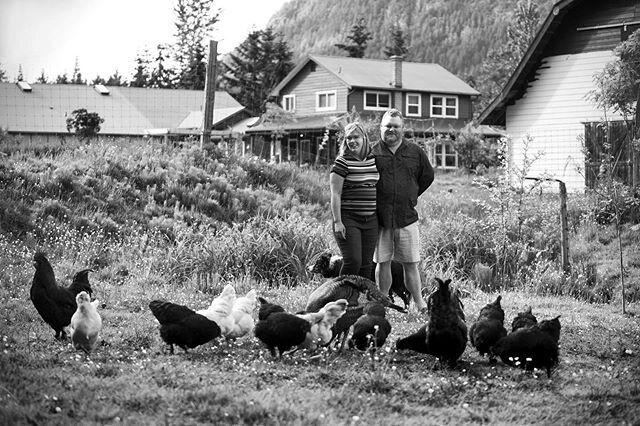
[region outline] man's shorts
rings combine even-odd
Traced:
[[[420,261],[420,240],[418,224],[417,221],[405,227],[397,229],[387,228],[379,228],[378,240],[374,254],[374,260],[377,264],[395,260],[402,263],[412,263]]]

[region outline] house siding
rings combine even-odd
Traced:
[[[510,165],[521,168],[526,155],[530,158],[540,152],[540,158],[533,163],[527,175],[536,176],[548,175],[564,181],[569,190],[582,190],[585,185],[583,169],[585,162],[581,140],[584,136],[584,122],[601,120],[604,116],[603,111],[598,110],[588,98],[588,93],[594,88],[592,76],[602,70],[605,64],[615,58],[611,51],[602,51],[565,55],[550,56],[544,59],[542,65],[537,72],[537,79],[531,83],[525,95],[506,109],[506,130],[512,141],[508,159]],[[526,152],[523,142],[528,135],[532,138]],[[618,118],[609,113],[607,118],[614,119]]]
[[[601,0],[586,1],[578,7],[564,19],[555,38],[556,42],[549,51],[549,55],[573,54],[607,50],[611,50],[623,40],[624,26],[619,26],[608,28],[593,28],[596,27],[609,26],[624,23],[636,22],[640,20],[640,10],[637,0],[630,0],[610,2],[604,8]]]
[[[295,95],[296,99],[295,114],[301,115],[325,114],[329,111],[316,111],[316,92],[322,92],[336,90],[336,108],[335,112],[344,112],[348,111],[347,101],[348,97],[348,89],[345,84],[331,73],[319,65],[309,63],[284,87],[280,94],[280,102],[284,95]],[[315,65],[315,71],[312,71],[312,65]]]

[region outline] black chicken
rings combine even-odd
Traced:
[[[347,340],[350,329],[355,323],[364,313],[365,304],[353,307],[348,307],[346,311],[336,322],[336,323],[332,329],[333,337],[332,341],[335,340],[340,342],[339,352],[342,351]]]
[[[504,312],[501,306],[501,295],[494,302],[488,304],[482,308],[476,321],[470,328],[469,333],[471,344],[477,349],[481,356],[488,354],[490,364],[496,363],[495,358],[490,349],[498,340],[507,335],[507,331],[504,327]]]
[[[345,298],[348,302],[348,306],[353,307],[359,305],[358,300],[361,293],[365,294],[368,300],[374,300],[381,303],[385,306],[406,313],[406,309],[392,303],[389,297],[381,292],[375,282],[363,277],[355,275],[344,275],[327,280],[312,292],[308,299],[305,312],[316,312],[328,303],[334,301]]]
[[[260,304],[258,315],[258,320],[263,320],[267,318],[271,313],[279,312],[283,312],[285,311],[283,307],[269,302],[262,297],[258,297]]]
[[[309,272],[320,274],[323,278],[334,278],[339,276],[343,263],[343,257],[334,255],[329,250],[325,250],[315,257],[306,267]],[[399,296],[404,303],[406,309],[408,307],[412,296],[406,287],[404,280],[404,269],[402,263],[393,260],[391,263],[392,283],[389,292],[389,296],[392,302],[394,301],[393,294]],[[375,282],[375,263],[369,278]]]
[[[353,327],[353,333],[350,342],[350,348],[354,346],[360,350],[365,350],[371,347],[374,349],[382,347],[391,331],[391,325],[385,317],[386,313],[384,306],[377,302],[368,302],[364,307],[364,315],[357,319]]]
[[[149,303],[149,307],[160,324],[160,333],[161,337],[165,343],[170,346],[170,353],[174,354],[174,345],[178,346],[188,353],[187,348],[193,348],[206,343],[220,336],[221,334],[221,329],[216,323],[199,314],[185,306],[165,301],[158,300],[154,300]]]
[[[512,322],[512,332],[517,330],[521,328],[536,326],[538,322],[536,317],[532,313],[532,309],[530,306],[526,311],[518,313]]]
[[[408,349],[423,353],[427,353],[447,362],[450,367],[454,367],[464,351],[467,341],[467,327],[464,320],[463,306],[457,291],[449,287],[451,279],[444,281],[435,277],[438,284],[438,289],[432,293],[427,300],[428,308],[428,323],[419,329],[416,333],[399,340],[395,346],[399,349]]]
[[[291,349],[304,343],[308,335],[311,331],[311,322],[292,314],[280,311],[276,311],[270,313],[256,323],[254,330],[255,336],[267,346],[272,356],[281,358],[283,353]]]
[[[535,368],[544,368],[547,373],[547,377],[551,377],[551,370],[558,362],[559,354],[558,345],[560,334],[560,327],[559,316],[551,320],[546,320],[537,325],[517,329],[501,339],[491,348],[492,352],[499,357],[505,364],[531,370]]]
[[[51,326],[55,332],[55,338],[62,341],[67,337],[64,328],[70,325],[71,319],[77,308],[75,296],[82,291],[92,294],[92,290],[88,280],[88,273],[92,270],[86,269],[76,273],[72,284],[68,287],[58,286],[53,269],[44,252],[37,251],[34,256],[35,272],[30,291],[30,297],[36,309],[45,322]]]

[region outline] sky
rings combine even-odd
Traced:
[[[43,69],[48,81],[65,72],[71,78],[77,58],[80,71],[84,79],[91,80],[98,75],[106,79],[116,71],[128,79],[133,72],[135,56],[146,48],[155,53],[157,44],[175,42],[175,0],[0,0],[0,66],[7,74],[10,80],[14,80],[21,65],[24,81],[33,82],[40,76]],[[214,28],[213,39],[218,41],[218,54],[227,53],[243,41],[250,32],[265,28],[269,19],[288,0],[214,0],[214,7],[222,10]]]

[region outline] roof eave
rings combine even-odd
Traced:
[[[558,19],[562,18],[566,12],[564,9],[576,0],[561,0],[554,5],[548,15],[523,57],[500,93],[479,116],[478,122],[482,124],[492,124],[505,125],[506,108],[509,103],[515,101],[519,91],[515,86],[522,78],[526,78],[530,70],[524,71],[530,63],[534,55],[544,48],[547,44],[541,45],[553,23]],[[501,119],[502,123],[491,121],[491,118],[496,119]],[[493,111],[498,109],[502,111]]]

